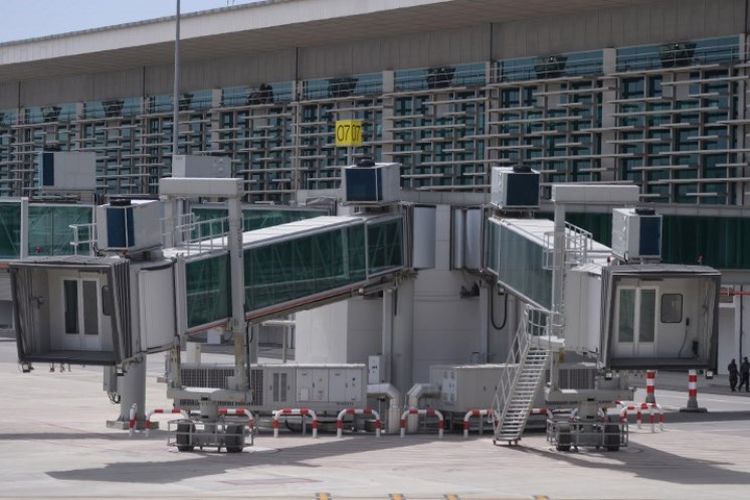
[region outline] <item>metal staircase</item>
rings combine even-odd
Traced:
[[[493,406],[497,416],[494,432],[494,442],[503,441],[515,444],[520,440],[533,404],[535,395],[545,376],[545,371],[549,357],[549,350],[538,345],[535,338],[547,336],[549,314],[545,311],[527,306],[521,323],[513,340],[506,362],[506,368],[502,373],[496,392]]]

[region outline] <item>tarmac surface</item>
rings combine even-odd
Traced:
[[[435,435],[395,436],[350,435],[338,440],[332,434],[322,434],[319,439],[287,433],[275,440],[269,430],[262,431],[251,448],[240,454],[220,454],[213,452],[179,453],[165,445],[166,435],[162,430],[129,438],[126,432],[106,429],[103,422],[116,416],[119,408],[111,404],[102,391],[101,368],[73,367],[72,371],[49,373],[48,366],[38,365],[31,374],[21,374],[16,367],[14,342],[0,340],[0,384],[4,409],[0,414],[0,498],[262,498],[339,499],[343,498],[416,499],[663,499],[750,497],[750,398],[713,387],[713,394],[699,395],[699,403],[710,411],[703,415],[670,413],[685,404],[686,392],[659,390],[657,378],[657,401],[669,411],[664,433],[631,425],[630,446],[619,452],[599,452],[592,450],[564,453],[553,450],[542,433],[528,433],[517,447],[494,446],[488,436],[464,439],[458,434],[449,434],[441,441]],[[148,407],[169,407],[164,386],[155,381],[162,368],[161,357],[155,357],[148,367]],[[635,400],[641,401],[644,395],[640,390]],[[701,378],[699,387],[710,384]]]

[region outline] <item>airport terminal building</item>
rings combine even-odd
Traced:
[[[294,203],[297,190],[336,189],[349,152],[334,145],[334,122],[341,119],[362,119],[364,143],[352,155],[401,164],[401,187],[417,191],[425,203],[450,199],[478,205],[489,201],[490,167],[525,165],[542,172],[544,184],[560,182],[636,182],[642,199],[664,215],[663,254],[665,262],[691,264],[699,262],[721,269],[726,292],[721,309],[720,361],[738,355],[750,325],[750,311],[743,315],[743,294],[750,282],[750,159],[748,97],[748,0],[380,0],[269,0],[183,16],[179,148],[181,153],[229,156],[235,176],[243,178],[247,202]],[[96,152],[98,193],[156,195],[159,179],[171,171],[174,17],[0,44],[0,197],[32,196],[36,188],[35,154],[41,150]],[[609,244],[611,225],[608,209],[588,206],[571,215],[571,221],[593,232],[595,238]],[[0,253],[8,250],[0,234]]]

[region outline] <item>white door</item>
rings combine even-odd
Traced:
[[[616,344],[615,355],[619,357],[651,357],[655,355],[656,336],[657,300],[657,288],[619,287],[616,304]]]
[[[77,350],[88,350],[97,351],[102,349],[101,336],[101,320],[99,312],[101,308],[101,298],[98,278],[65,278],[61,280],[62,292],[62,309],[64,334],[63,341],[63,348]]]

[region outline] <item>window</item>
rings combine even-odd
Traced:
[[[683,298],[683,294],[662,294],[661,301],[661,323],[680,323],[682,320]]]
[[[64,300],[64,312],[65,334],[78,334],[79,330],[78,315],[78,284],[76,280],[64,280],[63,284]]]
[[[652,289],[642,289],[640,292],[640,306],[639,329],[639,342],[654,342],[655,334],[655,298],[656,292]]]
[[[98,285],[97,281],[84,280],[82,283],[83,311],[84,333],[87,335],[98,335],[99,333],[98,301],[97,292]]]
[[[618,320],[619,330],[618,328],[619,334],[618,338],[619,342],[633,342],[634,338],[635,297],[635,289],[620,289],[619,306],[619,316]]]

